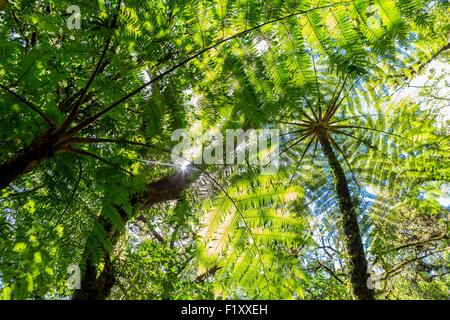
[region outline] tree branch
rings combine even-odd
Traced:
[[[333,7],[339,5],[346,5],[354,2],[352,1],[347,1],[343,2],[340,2],[297,12],[275,19],[262,23],[254,27],[245,30],[223,39],[207,47],[193,55],[188,57],[172,67],[137,88],[95,115],[83,121],[78,125],[70,130],[68,131],[71,133],[76,133],[82,130],[106,114],[120,105],[127,100],[133,97],[152,84],[158,81],[169,74],[212,49],[230,40],[240,37],[260,28],[295,16],[305,14],[317,10]]]
[[[202,274],[198,275],[195,281],[197,283],[204,283],[208,277],[213,276],[221,269],[223,268],[221,267],[220,267],[217,265],[209,269],[205,272]]]
[[[448,239],[448,237],[445,233],[440,236],[434,238],[423,240],[405,244],[385,251],[380,254],[384,254],[396,251],[407,248],[412,247],[419,245],[424,244],[431,242],[438,241],[444,239]]]
[[[331,269],[327,266],[323,264],[319,261],[317,261],[320,266],[324,269],[334,278],[340,283],[343,285],[345,285],[345,282],[338,277],[332,269]]]
[[[102,68],[102,64],[106,56],[107,51],[109,48],[114,33],[112,32],[105,44],[102,53],[98,62],[91,76],[83,89],[81,90],[79,98],[73,107],[69,115],[66,119],[58,129],[58,133],[67,129],[67,128],[77,116],[79,112],[80,108],[83,103],[87,93],[94,80],[99,73]],[[112,30],[114,30],[118,17],[120,13],[120,7],[123,0],[119,0],[117,4],[116,11],[113,17],[111,25]]]
[[[411,73],[410,79],[411,77],[411,79],[417,74],[418,74],[427,66],[434,60],[442,53],[450,49],[450,43],[448,43],[442,47],[437,51],[427,60],[419,65],[419,67],[416,72],[411,66],[409,69]],[[409,78],[405,75],[404,78],[407,79]]]
[[[96,144],[107,143],[126,144],[144,147],[153,149],[171,154],[173,153],[169,150],[157,147],[153,145],[149,144],[132,141],[122,139],[118,139],[96,138],[78,138],[76,137],[69,140],[71,144]]]
[[[129,171],[123,168],[118,165],[111,162],[99,156],[84,150],[79,149],[71,147],[68,147],[66,150],[72,153],[84,156],[90,157],[104,163],[116,168],[130,175],[131,176],[133,176],[133,174]]]
[[[55,127],[55,122],[44,113],[45,112],[40,111],[38,107],[18,94],[7,87],[1,84],[0,83],[0,88],[1,88],[6,91],[12,95],[18,100],[28,107],[41,116],[46,123],[51,127]]]

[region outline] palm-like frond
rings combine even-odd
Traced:
[[[215,276],[216,292],[219,296],[233,298],[292,298],[301,297],[301,288],[296,283],[302,275],[297,263],[295,251],[306,244],[308,237],[305,232],[305,222],[302,217],[291,210],[292,203],[302,198],[302,190],[297,187],[284,188],[280,183],[281,176],[262,177],[252,174],[246,174],[234,178],[234,184],[219,191],[218,195],[206,203],[202,210],[204,214],[204,228],[202,234],[202,259],[204,263],[203,268],[207,269],[217,265],[220,269]],[[273,285],[279,281],[286,282],[286,287],[282,288]]]

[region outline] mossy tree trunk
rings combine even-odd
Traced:
[[[96,257],[93,253],[88,239],[83,254],[81,264],[81,274],[82,278],[80,290],[76,290],[72,298],[74,300],[103,300],[108,298],[115,283],[116,283],[114,265],[110,257],[115,253],[110,251],[105,248],[101,249],[101,257]],[[177,172],[147,185],[145,191],[131,198],[130,202],[136,210],[145,208],[149,208],[156,204],[179,199],[183,191],[200,176],[201,171],[195,167],[190,167],[182,172]],[[123,234],[123,230],[120,230],[112,224],[109,220],[102,216],[98,216],[97,222],[104,230],[113,252],[117,244]],[[132,217],[128,214],[120,207],[116,207],[121,217],[125,225]],[[103,269],[99,273],[99,268],[100,262],[103,262]],[[93,237],[95,237],[95,232],[93,232]]]
[[[367,262],[360,232],[358,224],[356,211],[352,201],[348,184],[344,171],[334,152],[329,138],[326,132],[319,135],[319,140],[331,170],[338,198],[341,215],[343,236],[346,252],[348,256],[348,264],[351,286],[354,297],[360,300],[374,300],[374,291],[368,288],[367,281],[370,276],[367,269]]]

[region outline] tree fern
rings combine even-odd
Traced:
[[[298,277],[302,278],[302,273],[297,264],[295,256],[290,252],[306,244],[308,237],[305,232],[305,226],[303,218],[290,211],[290,207],[294,201],[302,196],[302,191],[298,188],[291,187],[286,189],[280,185],[274,185],[274,177],[260,177],[254,174],[246,174],[235,177],[232,186],[220,189],[215,197],[201,209],[206,213],[203,222],[205,226],[202,232],[202,258],[204,262],[203,271],[216,265],[220,268],[215,277],[217,294],[225,298],[239,297],[244,298],[294,298],[302,296],[302,290],[298,282]],[[286,288],[279,288],[272,285],[282,279],[286,282]],[[289,269],[288,279],[283,275]]]

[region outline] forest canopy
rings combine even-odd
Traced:
[[[448,299],[450,295],[450,5],[448,0],[87,0],[0,0],[0,298],[4,300],[47,299],[101,300],[266,299],[360,299]],[[252,149],[249,132],[272,135],[272,142]],[[180,129],[193,143],[182,155],[176,154]],[[252,155],[254,160],[207,162],[204,155],[218,160],[229,155]],[[229,131],[238,133],[224,142]]]

